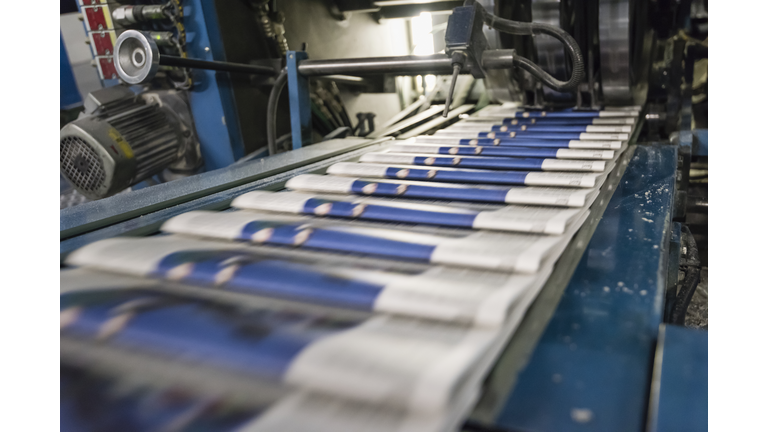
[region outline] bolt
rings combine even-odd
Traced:
[[[208,47],[204,47],[204,51],[206,52],[209,52],[210,50],[210,48]]]

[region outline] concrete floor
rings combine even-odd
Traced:
[[[695,328],[704,330],[708,330],[708,267],[702,267],[700,282],[692,299],[686,314],[685,323],[685,327]]]

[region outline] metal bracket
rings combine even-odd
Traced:
[[[288,76],[287,81],[289,96],[291,128],[292,138],[292,148],[295,150],[312,143],[311,106],[309,90],[308,78],[298,73],[298,65],[300,61],[308,59],[307,53],[303,51],[288,51],[286,68]]]

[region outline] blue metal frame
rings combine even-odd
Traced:
[[[60,109],[64,110],[74,108],[83,104],[83,100],[76,83],[66,49],[64,44],[63,37],[60,32]]]
[[[193,70],[194,87],[189,93],[191,111],[200,143],[206,170],[212,170],[229,166],[244,155],[244,148],[230,81],[226,72],[218,72],[206,70]],[[214,2],[199,0],[186,0],[184,8],[184,20],[187,36],[187,49],[189,57],[206,60],[226,61]]]
[[[650,401],[649,432],[674,432],[678,431],[703,432],[708,431],[708,333],[705,331],[670,325],[662,325],[659,334],[659,347],[657,351],[654,375],[654,391]]]
[[[605,212],[569,284],[551,321],[496,421],[499,426],[525,431],[644,431],[656,340],[664,305],[675,181],[677,147],[666,145],[643,145],[638,147]]]
[[[303,51],[288,51],[287,56],[287,83],[289,94],[292,141],[292,146],[294,150],[312,143],[311,105],[309,93],[309,84],[307,78],[298,73],[298,62],[308,59],[307,53]]]

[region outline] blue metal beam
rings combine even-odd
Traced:
[[[292,141],[292,146],[294,150],[312,143],[311,105],[309,93],[309,84],[307,78],[298,73],[298,63],[308,58],[307,52],[301,51],[288,51],[286,67],[287,69],[287,83],[289,94]]]
[[[206,170],[212,170],[228,166],[244,155],[244,150],[236,110],[233,99],[231,87],[227,73],[207,70],[193,70],[194,85],[189,94],[192,115],[194,119],[196,131],[200,142]],[[184,20],[187,36],[187,50],[190,57],[195,59],[226,61],[218,28],[218,22],[214,3],[200,0],[189,0],[184,2]]]
[[[671,325],[662,325],[660,333],[654,373],[654,388],[650,405],[649,432],[675,432],[679,431],[696,432],[706,432],[708,428],[708,332]]]
[[[643,145],[638,147],[605,212],[543,336],[496,421],[499,426],[520,430],[541,432],[548,431],[644,431],[657,333],[662,317],[666,284],[677,153],[677,147],[666,145]]]

